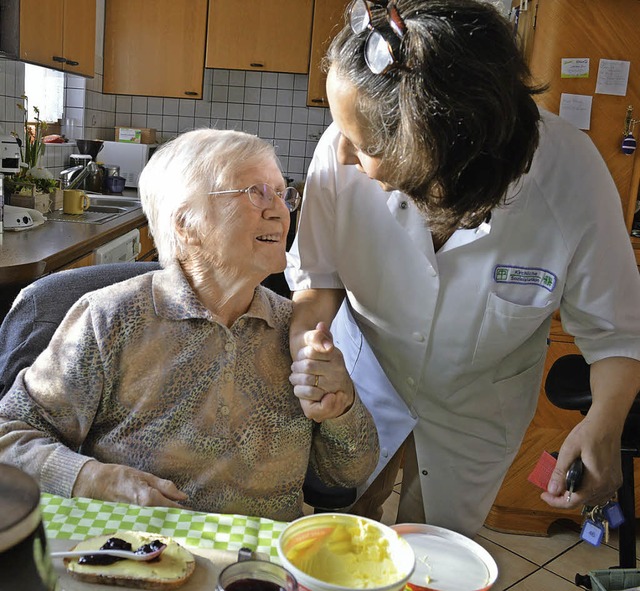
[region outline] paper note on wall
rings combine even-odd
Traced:
[[[630,61],[600,59],[595,92],[599,94],[606,94],[620,96],[625,96],[627,93],[627,89],[630,67]]]
[[[589,58],[562,58],[561,63],[561,78],[589,78]]]
[[[592,96],[588,95],[581,95],[561,93],[559,116],[568,121],[580,129],[585,130],[590,130],[590,120],[592,104]]]

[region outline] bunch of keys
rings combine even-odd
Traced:
[[[615,501],[611,500],[603,505],[589,506],[584,506],[581,513],[586,516],[581,532],[581,539],[595,546],[600,545],[603,539],[607,544],[609,537],[609,530],[618,528],[624,521],[624,517],[620,505]]]

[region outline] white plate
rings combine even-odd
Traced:
[[[474,541],[460,534],[440,527],[421,524],[398,524],[391,527],[411,545],[416,556],[416,568],[407,586],[418,591],[424,590],[437,591],[484,591],[490,588],[496,580],[498,573],[497,565],[489,553]]]

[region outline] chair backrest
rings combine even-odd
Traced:
[[[544,386],[547,397],[556,407],[567,410],[578,410],[584,414],[590,409],[591,401],[590,366],[581,354],[568,354],[559,358],[554,362],[547,375]],[[631,407],[629,415],[640,415],[640,392]]]
[[[57,327],[73,304],[86,293],[149,271],[159,269],[160,265],[155,262],[132,262],[91,266],[57,272],[39,279],[22,290],[0,326],[0,399],[11,386],[20,370],[32,364],[40,352],[45,349]]]

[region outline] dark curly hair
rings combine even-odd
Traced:
[[[385,180],[410,196],[428,220],[432,231],[444,236],[459,227],[475,227],[487,217],[493,208],[503,203],[508,186],[528,170],[539,141],[538,124],[540,114],[532,97],[546,89],[531,85],[528,67],[517,46],[511,26],[491,5],[474,0],[397,0],[395,4],[406,25],[400,48],[399,64],[403,65],[378,76],[370,71],[364,59],[364,45],[367,34],[355,35],[347,23],[331,44],[324,62],[325,69],[333,68],[338,77],[357,89],[357,109],[365,125],[366,153],[380,156]],[[379,24],[388,30],[385,9],[373,7],[373,27]]]

